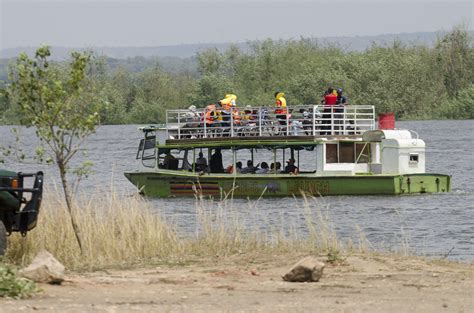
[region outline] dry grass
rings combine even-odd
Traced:
[[[165,222],[158,214],[154,214],[150,202],[139,196],[120,196],[113,192],[105,193],[98,192],[90,197],[81,197],[75,200],[74,209],[84,243],[84,251],[82,255],[76,242],[67,211],[59,192],[46,192],[37,227],[24,238],[16,234],[12,235],[6,257],[10,262],[20,265],[27,263],[39,250],[47,249],[70,269],[81,270],[162,263],[181,263],[204,257],[226,256],[236,254],[293,253],[337,254],[354,250],[366,250],[366,241],[362,240],[356,248],[351,242],[343,244],[338,239],[323,206],[313,198],[306,198],[301,209],[303,225],[288,225],[283,214],[276,226],[269,227],[270,223],[265,222],[265,215],[260,213],[258,200],[249,202],[246,207],[234,205],[232,200],[212,201],[197,197],[195,205],[197,221],[195,233],[184,236],[179,236],[174,226]]]

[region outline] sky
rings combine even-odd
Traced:
[[[472,31],[474,11],[473,1],[457,0],[442,0],[438,1],[420,0],[406,1],[376,0],[342,0],[338,1],[280,0],[276,1],[266,0],[174,0],[34,0],[0,0],[0,49],[48,44],[53,46],[76,47],[158,46],[197,43],[242,42],[269,38],[284,39],[308,37],[359,36],[393,33],[406,33],[430,31],[448,31],[457,25],[463,24]]]

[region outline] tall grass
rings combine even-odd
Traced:
[[[234,205],[232,200],[208,200],[198,196],[195,203],[196,217],[196,228],[194,234],[178,234],[175,226],[170,222],[166,222],[159,214],[155,213],[150,203],[141,196],[126,196],[111,192],[105,193],[101,192],[85,197],[77,197],[74,201],[74,211],[84,240],[84,252],[81,253],[74,236],[67,210],[59,192],[45,192],[45,198],[43,202],[37,227],[24,238],[16,234],[12,235],[6,257],[9,261],[19,265],[25,265],[39,250],[46,249],[70,269],[94,269],[106,267],[124,267],[165,262],[180,262],[205,257],[223,256],[245,253],[273,253],[277,252],[312,253],[327,253],[355,248],[351,243],[343,244],[338,238],[322,205],[312,198],[305,198],[300,209],[302,215],[297,224],[289,225],[285,217],[281,215],[278,223],[266,223],[266,216],[259,211],[259,201],[249,201],[247,206]],[[358,249],[364,249],[364,244],[359,244]]]

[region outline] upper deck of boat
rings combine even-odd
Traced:
[[[266,107],[262,106],[256,107],[247,106],[243,108],[234,107],[230,111],[212,110],[207,108],[199,109],[166,110],[166,144],[172,145],[185,144],[213,144],[240,143],[244,144],[254,142],[268,143],[303,142],[316,142],[326,140],[355,140],[362,137],[363,132],[375,129],[375,113],[374,106],[354,105],[335,106],[313,105],[289,106],[286,113],[278,112],[275,107]]]

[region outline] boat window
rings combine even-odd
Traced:
[[[369,145],[364,143],[344,142],[339,142],[338,144],[334,143],[326,143],[326,163],[368,163],[370,150],[369,149]]]
[[[366,143],[356,143],[356,163],[368,163],[369,161],[369,155],[370,151],[369,149],[370,145]]]
[[[158,163],[158,167],[163,169],[178,170],[190,170],[192,167],[188,160],[189,150],[173,149],[159,149]]]
[[[339,145],[339,163],[354,163],[355,161],[354,147],[354,143],[352,142],[340,142]]]
[[[409,158],[409,163],[418,163],[419,161],[419,154],[417,153],[410,153]]]
[[[338,145],[336,144],[328,144],[330,143],[326,144],[326,163],[338,163]]]
[[[296,165],[297,165],[299,173],[312,173],[316,172],[316,152],[313,145],[313,149],[304,149],[296,151],[295,152]]]
[[[156,138],[155,136],[151,136],[144,139],[141,139],[139,145],[136,157],[136,159],[141,159],[139,158],[146,159],[154,159],[156,154],[155,148],[156,142]]]

